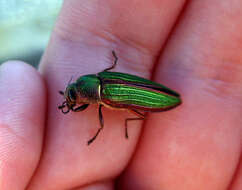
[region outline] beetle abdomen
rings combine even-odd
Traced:
[[[130,108],[130,107],[141,110],[146,111],[162,111],[176,106],[180,103],[180,99],[178,97],[174,96],[151,89],[137,86],[121,84],[104,84],[101,93],[101,98],[104,103],[113,107],[120,108]]]

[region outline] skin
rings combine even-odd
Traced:
[[[238,0],[204,0],[188,1],[152,0],[93,1],[65,0],[49,43],[37,71],[24,63],[16,61],[7,62],[0,67],[0,189],[54,190],[67,189],[86,190],[123,189],[210,190],[242,190],[242,163],[241,159],[242,137],[242,2]],[[133,115],[127,112],[103,109],[104,121],[104,129],[90,146],[86,146],[87,140],[94,135],[99,126],[97,106],[92,105],[82,113],[71,113],[64,115],[56,107],[62,103],[63,99],[57,92],[64,89],[72,75],[75,80],[80,75],[98,72],[110,66],[113,60],[111,50],[116,50],[119,61],[114,71],[125,72],[152,79],[178,91],[182,96],[183,104],[175,109],[167,112],[148,114],[145,121],[129,122],[129,139],[125,140],[124,119]]]

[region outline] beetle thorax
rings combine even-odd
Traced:
[[[78,104],[85,103],[96,103],[100,101],[100,94],[101,84],[99,78],[95,75],[87,75],[80,77],[75,83],[77,95],[76,103]]]

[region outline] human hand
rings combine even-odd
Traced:
[[[41,76],[32,67],[17,62],[3,64],[0,68],[0,169],[1,178],[0,189],[26,189],[42,190],[79,189],[111,189],[115,187],[119,189],[168,189],[190,190],[241,189],[242,183],[241,152],[242,108],[242,59],[241,52],[242,28],[240,24],[242,17],[242,2],[237,0],[228,1],[222,0],[210,1],[206,0],[188,1],[89,1],[67,0],[64,4],[51,38],[40,65]],[[115,71],[129,73],[152,79],[178,91],[182,95],[183,104],[172,111],[147,115],[145,122],[136,121],[129,124],[129,140],[124,138],[124,120],[131,114],[121,111],[103,109],[105,127],[98,137],[89,147],[85,143],[94,135],[99,126],[97,106],[93,105],[83,112],[63,115],[57,108],[64,100],[57,92],[64,89],[72,75],[75,79],[81,75],[100,72],[112,64],[111,50],[115,50],[119,58],[119,62]]]

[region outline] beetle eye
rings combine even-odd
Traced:
[[[70,89],[68,93],[69,98],[73,101],[77,100],[76,99],[76,94],[75,90],[71,89]]]

